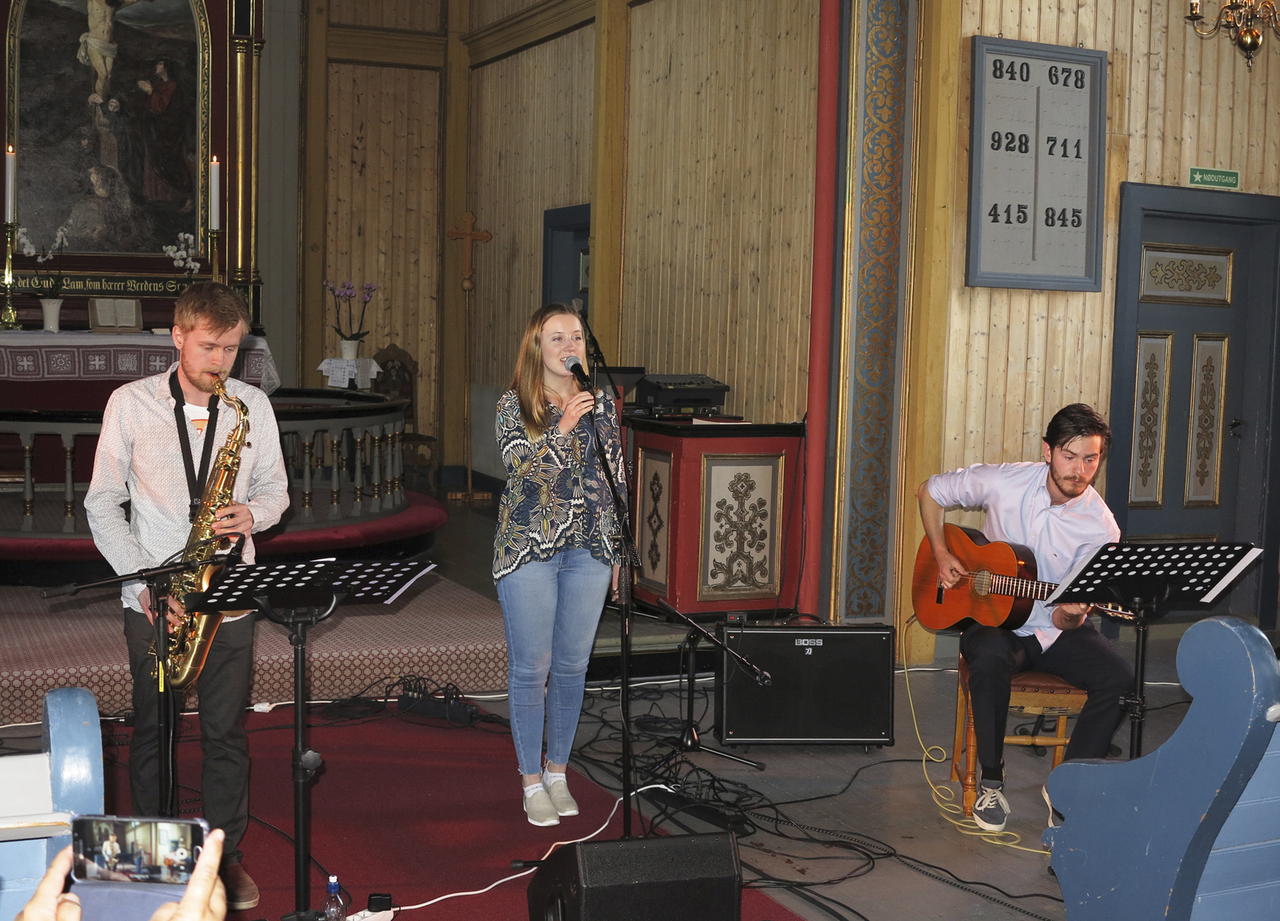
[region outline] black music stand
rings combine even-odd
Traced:
[[[294,651],[294,747],[292,753],[295,817],[295,911],[283,916],[284,921],[321,921],[323,914],[309,909],[310,829],[309,782],[323,763],[320,753],[306,747],[306,673],[305,654],[308,629],[327,619],[339,604],[393,603],[418,579],[436,566],[407,560],[382,562],[319,560],[306,562],[245,565],[232,568],[210,592],[188,594],[188,607],[202,611],[260,609],[269,619],[287,628]]]
[[[1175,606],[1214,602],[1263,551],[1248,543],[1111,543],[1103,545],[1071,574],[1045,602],[1049,605],[1109,601],[1134,610],[1137,636],[1133,695],[1122,699],[1122,704],[1129,712],[1131,724],[1130,759],[1140,758],[1145,707],[1144,685],[1149,622]]]

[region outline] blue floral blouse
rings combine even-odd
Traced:
[[[496,436],[508,477],[499,505],[493,564],[494,582],[530,561],[546,561],[562,550],[586,547],[595,559],[610,565],[622,562],[613,540],[618,528],[612,497],[598,459],[591,423],[598,423],[610,467],[618,479],[619,491],[626,500],[626,481],[617,414],[611,401],[604,399],[599,409],[583,416],[569,435],[561,435],[557,426],[562,414],[554,405],[549,406],[547,429],[543,436],[531,440],[524,424],[515,390],[505,392],[497,404]]]

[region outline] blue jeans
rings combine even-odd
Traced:
[[[544,719],[547,723],[546,748],[548,762],[565,765],[570,757],[582,705],[586,671],[605,597],[611,582],[611,567],[593,558],[587,549],[577,548],[557,553],[550,561],[529,561],[499,580],[496,586],[503,614],[508,653],[510,721],[520,774],[540,774]]]

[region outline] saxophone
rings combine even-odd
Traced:
[[[240,463],[241,452],[248,444],[249,425],[247,408],[241,400],[227,393],[224,382],[218,379],[213,386],[218,398],[237,413],[237,423],[220,449],[212,468],[181,559],[188,562],[198,561],[207,564],[181,573],[172,579],[170,596],[183,604],[188,593],[207,591],[217,582],[226,564],[214,561],[217,553],[229,549],[232,542],[230,538],[217,539],[213,529],[216,511],[233,503],[233,490]],[[210,646],[224,616],[232,612],[193,613],[185,610],[172,627],[166,670],[170,688],[177,690],[185,688],[196,680],[206,660]],[[157,655],[154,642],[150,654]]]

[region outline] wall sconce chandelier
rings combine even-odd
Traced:
[[[1223,3],[1211,28],[1203,31],[1198,24],[1206,18],[1200,14],[1200,0],[1190,0],[1190,14],[1185,18],[1200,37],[1210,37],[1222,29],[1246,58],[1247,66],[1251,69],[1253,57],[1261,47],[1263,39],[1262,29],[1269,26],[1280,38],[1280,11],[1272,0],[1235,0]]]

